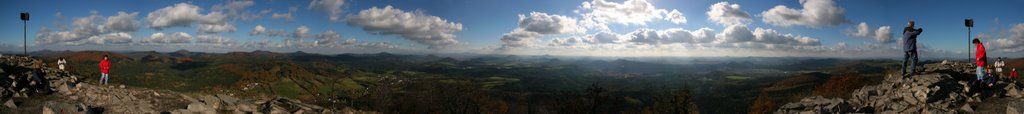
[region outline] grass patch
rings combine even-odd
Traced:
[[[748,80],[753,79],[753,77],[741,76],[727,76],[724,78],[731,80]]]

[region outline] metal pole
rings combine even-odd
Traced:
[[[23,47],[24,55],[27,56],[28,56],[27,51],[27,21],[23,20]]]
[[[973,44],[971,37],[971,27],[968,27],[969,32],[968,33],[968,42],[969,44],[967,49],[968,51],[968,61],[972,61],[971,51],[971,47],[970,49],[972,42]]]

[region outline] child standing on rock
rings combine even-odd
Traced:
[[[100,83],[105,85],[109,79],[108,77],[110,66],[110,64],[108,60],[108,56],[106,55],[104,55],[102,61],[101,61],[99,66],[101,71],[101,78],[100,81],[102,82]]]
[[[982,80],[983,76],[985,76],[984,67],[986,66],[987,58],[987,57],[984,45],[982,43],[978,38],[974,38],[976,39],[973,39],[972,43],[975,44],[977,50],[976,53],[976,66],[977,66],[976,70],[977,78],[979,81]]]

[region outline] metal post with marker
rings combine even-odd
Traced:
[[[967,18],[969,19],[965,19],[965,25],[968,29],[968,46],[967,50],[968,54],[968,61],[971,61],[971,52],[970,48],[972,43],[971,34],[971,29],[973,26],[973,19]]]
[[[21,12],[20,14],[20,18],[23,22],[23,47],[24,55],[27,56],[28,56],[27,51],[27,22],[29,19],[29,13],[27,12]]]

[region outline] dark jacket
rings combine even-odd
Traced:
[[[917,48],[916,43],[917,36],[922,32],[923,32],[923,29],[919,28],[918,29],[914,29],[909,27],[906,27],[903,32],[904,36],[903,35],[904,43],[904,51],[916,51]]]

